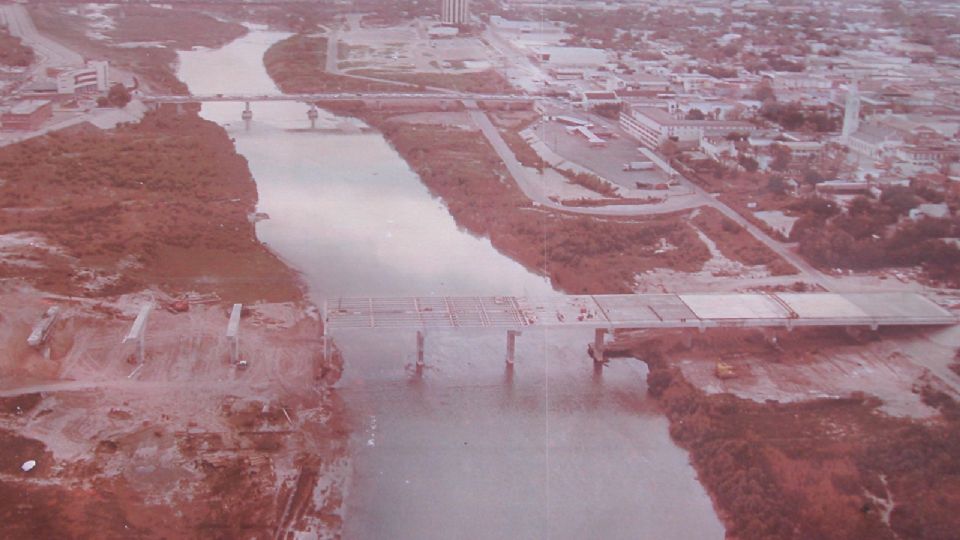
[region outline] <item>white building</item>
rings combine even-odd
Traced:
[[[109,66],[107,61],[88,61],[85,67],[70,70],[59,73],[56,79],[58,94],[95,93],[108,91],[109,79]]]
[[[469,23],[469,0],[442,0],[441,22],[445,24],[454,25],[461,25]]]
[[[655,149],[668,140],[674,140],[682,144],[698,144],[703,137],[722,137],[732,132],[749,134],[756,129],[751,123],[737,121],[689,120],[673,118],[667,111],[653,108],[638,108],[628,107],[621,113],[620,120],[621,127],[630,135],[649,148]]]

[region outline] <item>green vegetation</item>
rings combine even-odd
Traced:
[[[791,275],[797,273],[797,269],[787,262],[747,231],[740,225],[722,214],[714,208],[708,207],[701,207],[697,216],[692,219],[692,223],[699,228],[716,243],[717,247],[724,256],[732,260],[748,265],[766,265],[772,275]]]
[[[122,83],[114,83],[111,87],[107,95],[96,100],[99,107],[111,107],[122,108],[130,102],[131,98],[129,90]]]
[[[570,180],[570,182],[609,198],[619,198],[620,196],[616,188],[611,184],[597,175],[588,173],[576,173],[563,169],[558,169],[558,172]]]
[[[727,534],[734,538],[835,539],[952,538],[960,527],[960,452],[960,406],[948,396],[929,387],[922,389],[924,402],[940,411],[940,417],[924,423],[907,418],[889,417],[878,410],[879,401],[861,395],[845,399],[824,399],[792,404],[760,403],[736,397],[728,393],[709,395],[690,384],[679,369],[666,358],[675,345],[665,340],[634,346],[635,354],[649,365],[648,386],[650,395],[657,398],[669,419],[671,438],[688,451],[702,483],[707,487],[727,525]],[[797,352],[807,349],[813,339],[821,346],[844,339],[823,330],[799,343]],[[874,498],[893,502],[889,526],[883,522],[882,508]],[[719,353],[725,345],[712,338],[710,346]],[[788,340],[781,340],[781,345],[793,349]],[[741,337],[736,350],[744,348]]]
[[[44,269],[4,264],[3,275],[28,278],[41,288],[73,294],[86,294],[85,281],[77,269],[88,269],[107,275],[120,273],[120,279],[98,292],[105,294],[129,292],[153,285],[172,291],[216,291],[226,298],[287,300],[300,297],[296,281],[288,269],[256,241],[254,226],[246,217],[255,210],[256,188],[244,158],[236,153],[224,129],[195,116],[152,111],[139,124],[125,125],[110,133],[88,128],[64,131],[0,149],[0,165],[6,181],[0,190],[0,234],[21,233],[38,234],[63,254],[37,254]]]
[[[189,49],[195,46],[212,47],[219,47],[246,34],[246,28],[240,24],[222,21],[202,12],[182,8],[166,9],[144,5],[126,4],[109,9],[108,14],[114,17],[115,28],[107,31],[107,35],[114,43],[131,42],[160,42],[179,50]]]
[[[0,65],[15,67],[27,67],[34,61],[35,57],[33,49],[23,44],[20,38],[13,36],[4,28],[0,28]]]
[[[913,188],[892,187],[885,190],[879,201],[860,196],[851,202],[847,211],[843,212],[829,201],[813,197],[802,200],[794,205],[794,210],[802,214],[791,232],[791,239],[799,242],[799,252],[812,263],[824,268],[846,268],[865,270],[893,266],[922,266],[930,277],[955,285],[960,283],[960,249],[943,239],[960,237],[960,218],[925,218],[915,221],[904,218],[909,210],[924,201]],[[919,191],[938,201],[937,194]]]
[[[510,93],[512,89],[506,79],[498,72],[491,69],[478,72],[454,73],[398,72],[394,71],[370,69],[354,70],[353,74],[382,79],[392,80],[424,87],[432,87],[448,89],[463,92],[490,94]]]
[[[327,48],[327,37],[297,34],[273,44],[264,55],[264,62],[267,72],[281,89],[286,93],[335,92],[397,91],[396,85],[331,74],[325,71]]]
[[[446,203],[450,212],[460,225],[475,234],[489,237],[493,245],[531,269],[549,275],[555,286],[571,293],[612,293],[633,291],[637,273],[660,267],[688,271],[698,270],[709,257],[709,251],[679,215],[659,216],[654,219],[597,219],[535,209],[512,181],[499,158],[486,141],[475,132],[449,127],[416,125],[390,121],[388,117],[366,112],[360,117],[379,129],[418,174],[429,189]],[[656,253],[663,239],[680,249]]]
[[[92,39],[88,34],[91,22],[82,15],[68,12],[66,5],[30,3],[28,9],[38,29],[89,57],[109,58],[112,66],[128,70],[137,75],[143,85],[158,93],[187,93],[187,86],[175,76],[176,51],[196,46],[219,47],[243,35],[247,31],[242,25],[224,22],[203,13],[183,8],[169,10],[145,6],[125,5],[112,8],[109,13],[115,17],[116,27],[105,32],[108,41]],[[164,45],[157,47],[118,47],[113,45],[128,41],[157,41]]]

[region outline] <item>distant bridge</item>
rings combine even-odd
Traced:
[[[480,94],[451,92],[445,93],[342,93],[270,94],[225,94],[161,95],[144,95],[140,97],[142,102],[155,104],[164,103],[179,104],[213,102],[240,102],[244,103],[278,101],[291,101],[308,103],[330,101],[438,101],[461,101],[466,100],[508,102],[534,102],[537,98],[526,95],[504,94]]]
[[[689,329],[703,332],[712,328],[780,328],[788,330],[798,327],[866,327],[875,330],[883,326],[931,326],[956,324],[958,320],[952,313],[923,295],[911,293],[780,293],[641,294],[561,296],[547,298],[503,297],[446,297],[356,298],[328,301],[324,308],[324,332],[326,338],[335,332],[384,329],[408,329],[417,331],[418,366],[423,366],[423,345],[426,331],[498,329],[507,331],[507,362],[512,364],[515,339],[523,329],[535,327],[595,329],[593,350],[595,361],[603,361],[604,335],[616,329]]]

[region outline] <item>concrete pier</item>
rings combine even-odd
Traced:
[[[418,330],[416,334],[417,348],[417,354],[416,365],[418,369],[422,369],[425,364],[424,357],[425,338],[425,334],[423,330]]]
[[[514,330],[508,330],[507,333],[506,358],[506,362],[508,366],[513,366],[515,359],[515,355],[516,337],[523,334],[522,332]]]
[[[608,331],[606,328],[597,328],[595,331],[594,340],[591,351],[595,363],[600,364],[606,361],[605,354],[605,337]]]
[[[27,340],[28,345],[35,348],[42,346],[49,336],[50,331],[53,325],[56,321],[59,315],[59,307],[53,306],[48,309],[34,327]]]

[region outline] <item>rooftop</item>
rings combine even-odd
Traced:
[[[9,114],[24,115],[28,115],[34,113],[39,109],[51,103],[49,100],[24,100],[17,103],[9,109]]]

